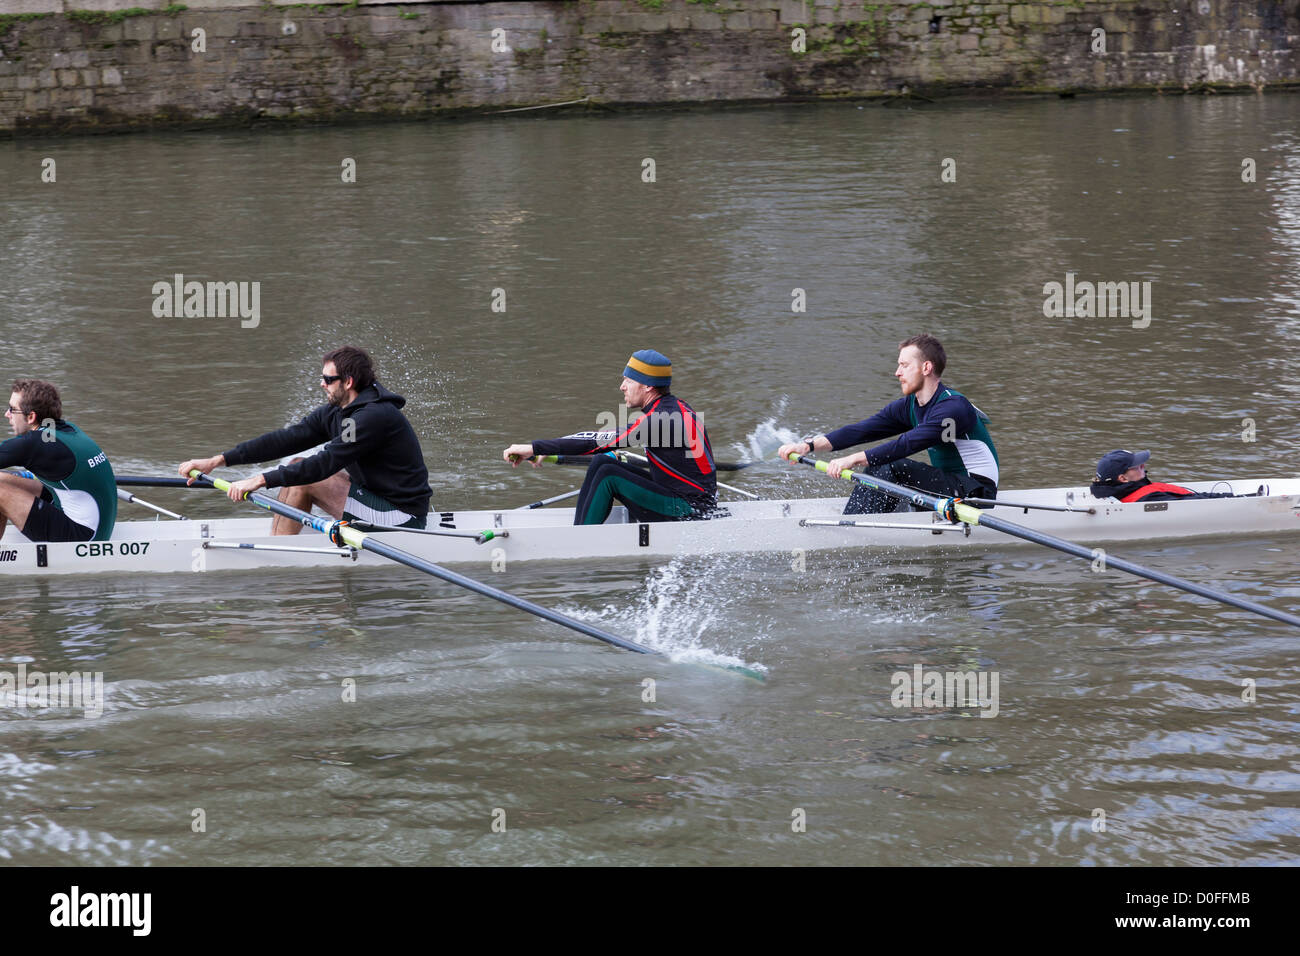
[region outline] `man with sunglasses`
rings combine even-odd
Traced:
[[[55,385],[39,380],[15,380],[6,413],[15,437],[0,444],[0,467],[20,466],[35,477],[0,473],[0,537],[10,520],[32,542],[47,542],[107,540],[115,525],[118,498],[114,473],[102,449],[81,430],[62,418],[61,398]]]
[[[239,502],[245,494],[264,488],[281,488],[279,500],[306,512],[315,504],[334,517],[392,527],[425,528],[431,493],[423,454],[413,428],[400,410],[407,400],[378,384],[370,356],[359,348],[344,346],[323,355],[321,383],[328,400],[297,424],[253,438],[218,456],[183,462],[177,470],[186,477],[193,468],[206,473],[218,467],[252,464],[303,452],[325,442],[324,447],[315,454],[231,484],[229,498]],[[272,534],[297,534],[302,526],[288,518],[274,516]]]

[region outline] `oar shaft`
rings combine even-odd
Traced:
[[[146,508],[169,517],[180,520],[187,520],[185,516],[178,514],[139,498],[121,488],[117,488],[117,495],[120,500],[139,505]]]
[[[910,502],[918,506],[973,525],[980,525],[1090,561],[1101,558],[1106,568],[1113,568],[1267,617],[1300,628],[1300,617],[1266,607],[1124,559],[1112,556],[1103,551],[1099,554],[1078,544],[1021,526],[950,498],[935,496],[857,472],[842,470],[841,478],[859,483]],[[790,459],[826,472],[828,463],[792,453]]]
[[[566,465],[579,465],[588,466],[595,455],[551,455],[540,457],[541,462]],[[715,471],[739,471],[760,463],[755,460],[750,462],[714,462]],[[614,454],[626,454],[621,449]],[[533,460],[538,460],[535,455]]]
[[[527,510],[540,508],[550,504],[569,499],[577,496],[581,493],[581,489],[576,489],[571,491],[535,502],[521,507],[514,510]]]
[[[214,486],[205,479],[197,481],[192,486],[188,485],[187,479],[176,476],[142,476],[120,475],[115,478],[117,486],[162,487],[179,487],[210,488]]]
[[[1279,622],[1300,627],[1300,618],[1157,570],[1111,555],[1103,550],[1099,552],[1074,543],[1035,531],[990,515],[981,514],[979,524],[1089,561],[1101,560],[1104,568],[1113,568],[1267,617]]]
[[[610,633],[457,573],[418,558],[398,549],[366,537],[360,544],[364,549],[385,557],[516,608],[543,618],[623,649],[644,654],[657,653],[647,647],[624,639]]]
[[[340,539],[350,547],[366,550],[516,608],[530,613],[620,648],[642,654],[658,654],[654,650],[510,594],[393,547],[339,521],[321,518],[295,508],[259,492],[253,492],[245,496],[247,500],[271,512],[299,522],[305,526],[326,534],[333,540]],[[231,483],[203,475],[219,490],[228,491]],[[201,472],[193,471],[191,475],[200,476]]]
[[[589,464],[595,455],[581,456],[555,456],[542,456],[541,461],[562,464]],[[616,457],[625,460],[631,459],[642,463],[649,464],[649,459],[644,456],[621,449],[611,452]],[[759,496],[720,481],[716,481],[718,487],[728,490],[754,500],[759,500]],[[739,470],[748,464],[736,464],[724,469],[722,464],[715,463],[714,470]],[[537,507],[546,502],[526,507]]]

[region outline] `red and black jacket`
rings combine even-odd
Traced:
[[[1090,491],[1095,498],[1114,497],[1125,503],[1141,501],[1152,501],[1233,497],[1232,493],[1215,493],[1197,492],[1181,486],[1160,482],[1154,482],[1144,477],[1139,481],[1117,484],[1099,482],[1091,484]]]
[[[639,416],[620,431],[585,432],[559,438],[532,441],[535,455],[574,455],[595,454],[638,446],[643,447],[650,464],[649,475],[666,493],[685,499],[698,507],[711,507],[716,504],[716,477],[713,454],[706,429],[689,405],[670,394],[664,394],[644,408]]]

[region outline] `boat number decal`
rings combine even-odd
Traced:
[[[19,553],[15,550],[5,550],[0,552],[0,561],[16,561]]]
[[[440,527],[453,529],[456,527],[455,522],[455,513],[440,513]]]
[[[75,552],[78,557],[94,557],[119,555],[123,556],[132,555],[145,555],[151,542],[117,542],[90,542],[77,544]]]

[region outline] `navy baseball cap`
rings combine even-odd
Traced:
[[[1135,466],[1146,462],[1150,457],[1150,451],[1146,450],[1134,452],[1118,449],[1107,453],[1098,463],[1096,481],[1101,482],[1114,482],[1121,473]]]

